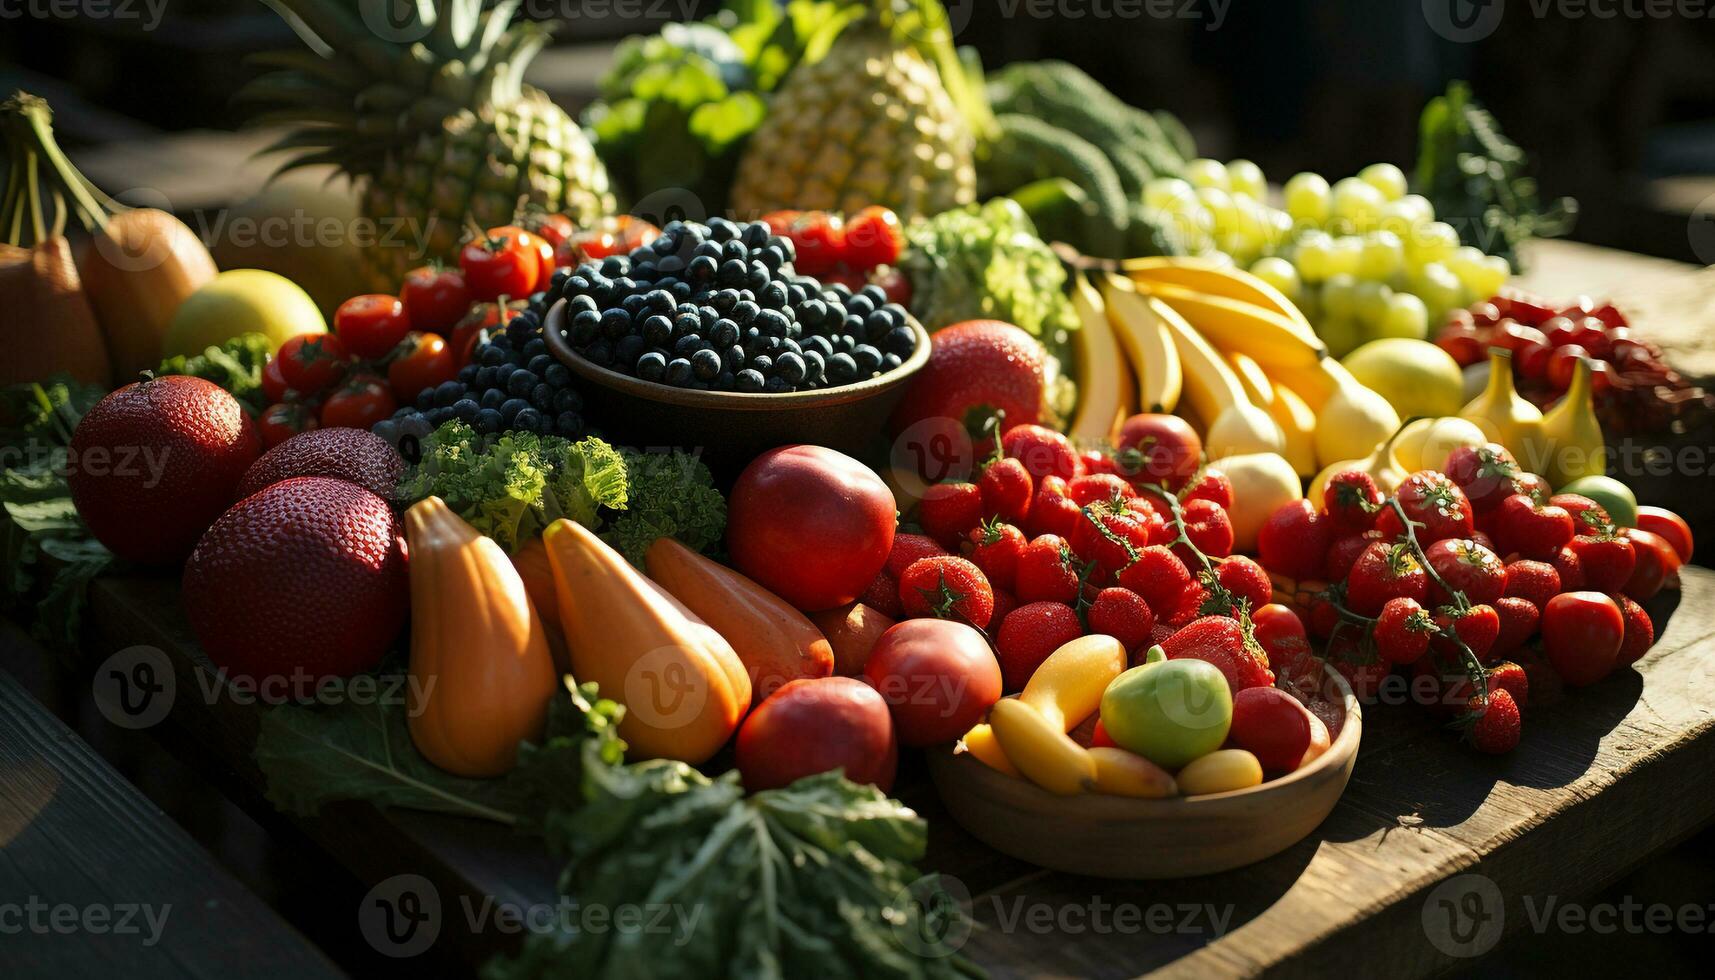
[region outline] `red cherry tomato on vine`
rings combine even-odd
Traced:
[[[340,305],[334,316],[334,332],[355,357],[367,360],[380,358],[395,348],[412,327],[400,298],[383,294],[365,294],[349,298]]]
[[[1290,608],[1280,603],[1268,603],[1251,612],[1256,638],[1268,657],[1270,666],[1278,673],[1286,673],[1310,652],[1306,627],[1298,615]]]
[[[396,398],[403,403],[412,402],[420,392],[455,378],[460,367],[455,351],[443,337],[437,334],[413,332],[402,344],[402,352],[389,364],[387,376]]]
[[[318,421],[304,404],[293,402],[283,402],[270,405],[258,418],[258,432],[265,448],[271,448],[292,436],[318,427]]]
[[[845,228],[843,258],[846,263],[856,268],[865,269],[896,263],[906,244],[903,227],[897,215],[890,209],[879,206],[871,206],[860,211],[847,222]]]
[[[803,213],[787,229],[786,235],[793,242],[796,254],[794,265],[798,273],[819,278],[834,271],[845,255],[845,228],[839,216],[827,212],[813,211]]]
[[[400,295],[413,330],[447,334],[469,310],[471,303],[471,294],[462,274],[458,270],[430,265],[417,268],[406,274],[400,290]]]
[[[660,233],[660,229],[650,223],[628,215],[621,215],[601,221],[597,228],[577,234],[571,240],[575,245],[574,253],[585,259],[598,261],[611,255],[624,254],[653,241]]]
[[[322,405],[320,416],[320,424],[327,427],[346,427],[368,429],[375,423],[391,416],[398,406],[387,383],[378,376],[368,373],[355,375],[332,393]]]
[[[1575,686],[1584,686],[1603,679],[1611,672],[1624,637],[1624,620],[1618,605],[1605,595],[1596,592],[1576,591],[1553,596],[1544,609],[1541,626],[1544,648],[1550,662],[1566,683]]]
[[[560,244],[572,237],[575,232],[575,226],[568,216],[558,213],[547,213],[532,216],[527,225],[538,237],[546,241],[552,249],[557,249]]]
[[[350,359],[344,344],[337,335],[326,333],[307,333],[291,337],[281,345],[276,358],[280,373],[289,388],[303,395],[310,395],[322,390],[342,376]]]
[[[503,295],[512,298],[523,298],[535,291],[537,281],[541,274],[541,257],[536,248],[536,237],[518,226],[501,226],[487,230],[482,238],[475,239],[463,245],[459,258],[460,268],[475,300],[491,301]]]
[[[261,389],[265,398],[271,403],[280,402],[290,388],[280,370],[280,360],[278,356],[269,358],[262,371]]]

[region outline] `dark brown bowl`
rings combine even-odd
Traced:
[[[740,466],[763,451],[785,444],[814,444],[857,455],[876,439],[903,394],[906,382],[927,363],[930,347],[929,334],[913,317],[907,320],[919,339],[912,356],[895,370],[862,382],[812,391],[771,394],[690,390],[643,380],[596,365],[575,352],[566,338],[566,300],[560,300],[546,313],[543,335],[552,354],[585,383],[581,387],[590,417],[608,433],[626,443],[649,448],[668,447],[700,449],[705,459],[722,467]]]

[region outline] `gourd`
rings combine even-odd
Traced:
[[[583,526],[562,518],[546,528],[543,539],[554,576],[560,617],[575,678],[598,684],[603,695],[626,705],[619,732],[636,758],[671,758],[692,764],[705,762],[730,738],[751,703],[750,677],[729,642],[691,611],[636,570],[618,553]]]
[[[643,558],[649,577],[727,640],[748,672],[754,701],[759,702],[789,680],[831,676],[835,660],[829,639],[804,614],[747,577],[696,552],[670,537],[661,537],[648,548]]]
[[[562,672],[570,672],[570,663],[559,618],[558,603],[552,570],[541,538],[532,537],[518,546],[511,556],[511,562],[522,580],[526,591],[547,628],[549,645],[556,667]]]
[[[533,606],[518,573],[499,545],[477,531],[432,495],[406,511],[412,617],[408,727],[414,743],[427,759],[449,772],[466,777],[499,777],[514,766],[520,741],[541,737],[558,676],[549,651],[547,630]]]

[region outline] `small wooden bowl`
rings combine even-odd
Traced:
[[[868,380],[821,390],[772,394],[688,390],[644,380],[599,366],[578,355],[566,338],[566,301],[560,300],[546,313],[544,335],[551,353],[585,383],[581,387],[586,403],[603,427],[628,444],[649,448],[670,447],[698,448],[709,461],[741,465],[762,452],[781,445],[808,443],[857,455],[880,433],[904,392],[905,383],[927,363],[930,349],[929,333],[913,318],[907,320],[919,339],[912,355],[898,369]]]
[[[929,752],[930,771],[941,799],[955,819],[975,837],[1005,854],[1057,871],[1107,878],[1158,879],[1210,874],[1251,864],[1281,852],[1312,832],[1334,808],[1352,773],[1361,736],[1361,710],[1347,682],[1329,667],[1329,676],[1347,711],[1341,730],[1327,752],[1304,768],[1255,787],[1224,793],[1154,800],[1095,794],[1065,797],[1052,794],[1025,780],[1003,774],[970,756],[942,746]]]

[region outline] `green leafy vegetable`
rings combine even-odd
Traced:
[[[683,452],[646,452],[628,449],[622,451],[626,468],[627,496],[624,509],[612,515],[602,528],[603,539],[641,568],[645,550],[659,537],[672,536],[691,549],[707,552],[721,540],[725,530],[726,508],[724,497],[714,488],[711,473],[701,459]]]
[[[1455,80],[1445,94],[1429,101],[1420,118],[1418,159],[1412,181],[1415,189],[1431,201],[1438,218],[1457,227],[1463,242],[1507,259],[1516,271],[1521,268],[1518,246],[1531,237],[1556,237],[1570,232],[1578,211],[1576,200],[1565,196],[1543,206],[1535,180],[1527,175],[1529,157],[1501,132],[1498,122],[1471,94],[1468,84]]]
[[[218,385],[231,393],[255,415],[267,408],[267,400],[262,391],[262,373],[271,354],[268,338],[260,333],[247,333],[228,340],[221,345],[208,347],[200,354],[192,356],[179,355],[165,359],[155,373],[159,375],[189,375],[199,377]]]

